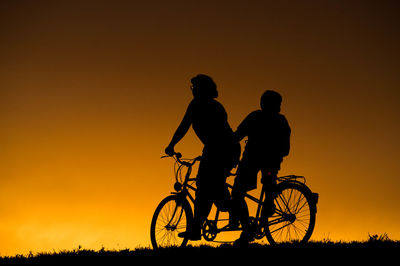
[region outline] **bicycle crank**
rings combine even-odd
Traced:
[[[218,233],[218,230],[217,225],[215,221],[207,220],[206,221],[203,226],[202,233],[203,236],[205,240],[209,241],[213,241],[216,237]]]

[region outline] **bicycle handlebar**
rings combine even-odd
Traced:
[[[168,157],[172,157],[179,163],[185,166],[189,167],[193,166],[196,162],[201,160],[201,156],[199,156],[193,159],[192,162],[187,161],[183,161],[181,160],[182,156],[182,154],[178,152],[176,152],[172,155],[167,155],[160,157],[163,158]]]
[[[182,154],[178,152],[176,152],[172,155],[165,155],[160,158],[172,157],[179,163],[185,166],[189,167],[193,166],[196,162],[202,160],[200,159],[203,157],[199,156],[195,158],[190,160],[191,162],[187,161],[183,161],[181,160],[182,156]],[[234,173],[230,172],[227,176],[227,177],[232,176],[236,176],[237,174],[238,173]]]

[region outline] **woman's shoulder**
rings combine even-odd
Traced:
[[[194,98],[189,104],[189,106],[192,106],[197,108],[201,108],[205,107],[210,108],[216,108],[225,110],[224,106],[221,103],[214,99],[198,99]]]

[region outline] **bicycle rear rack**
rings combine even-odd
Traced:
[[[305,185],[306,184],[306,180],[304,176],[290,175],[285,176],[277,177],[277,178],[280,182],[289,181],[294,181],[299,182]],[[319,199],[319,194],[317,193],[311,192],[312,194],[312,199],[315,204],[317,204]]]
[[[290,175],[286,175],[288,176],[283,176],[277,177],[278,181],[282,182],[285,181],[295,181],[300,182],[304,184],[306,183],[306,180],[304,176]]]

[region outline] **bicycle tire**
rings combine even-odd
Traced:
[[[193,213],[189,202],[185,199],[183,199],[177,195],[170,195],[162,200],[155,210],[151,224],[150,233],[153,249],[175,246],[182,247],[186,246],[188,239],[178,237],[178,233],[186,231],[191,224],[193,219]]]
[[[268,241],[272,245],[283,243],[291,243],[295,242],[302,243],[306,243],[310,238],[315,227],[316,213],[316,202],[310,189],[302,183],[296,182],[282,182],[277,185],[276,194],[274,201],[275,207],[275,212],[272,216],[268,217],[268,223],[265,227],[265,235]]]

